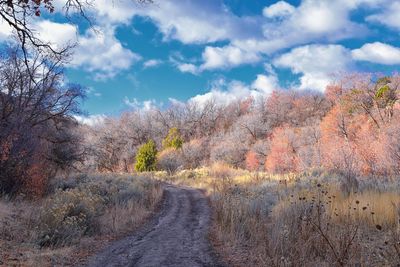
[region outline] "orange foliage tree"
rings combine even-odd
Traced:
[[[296,153],[297,148],[296,145],[296,138],[294,130],[290,128],[286,127],[277,127],[273,132],[271,139],[270,152],[267,157],[265,164],[266,170],[272,172],[276,173],[293,172],[297,171],[299,167],[299,161],[298,157]]]
[[[246,155],[246,166],[248,170],[254,171],[258,170],[259,166],[260,166],[260,162],[257,155],[254,151],[249,151]]]

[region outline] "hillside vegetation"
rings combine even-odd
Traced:
[[[174,104],[165,110],[130,111],[117,118],[108,118],[102,124],[86,129],[86,143],[92,150],[87,156],[87,161],[92,168],[98,171],[115,172],[133,172],[136,153],[141,146],[150,140],[154,141],[158,151],[158,169],[170,171],[189,169],[211,165],[215,162],[221,162],[237,168],[274,173],[297,173],[315,169],[321,169],[342,175],[342,189],[350,192],[353,187],[357,188],[358,180],[368,177],[386,177],[400,174],[400,131],[399,76],[383,77],[363,74],[346,76],[326,88],[325,93],[278,90],[263,98],[248,98],[225,106],[211,100],[203,103],[191,102]]]

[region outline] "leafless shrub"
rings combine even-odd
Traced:
[[[168,149],[164,150],[158,154],[157,159],[157,164],[159,169],[167,171],[170,174],[174,174],[177,170],[183,166],[182,153],[181,149],[177,150],[173,148]]]

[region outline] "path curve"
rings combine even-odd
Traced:
[[[92,257],[89,261],[88,267],[109,266],[183,266],[187,267],[204,266],[223,266],[218,261],[207,238],[210,221],[210,208],[207,199],[201,191],[186,187],[179,187],[171,185],[166,185],[164,201],[160,213],[141,229],[133,235],[114,243],[99,254]]]

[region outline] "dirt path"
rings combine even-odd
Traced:
[[[210,219],[210,210],[207,199],[199,190],[183,187],[179,187],[168,185],[165,188],[165,198],[162,209],[159,214],[143,228],[133,235],[122,240],[118,241],[90,260],[88,266],[183,266],[187,267],[202,266],[222,266],[217,260],[207,239],[208,230]]]

